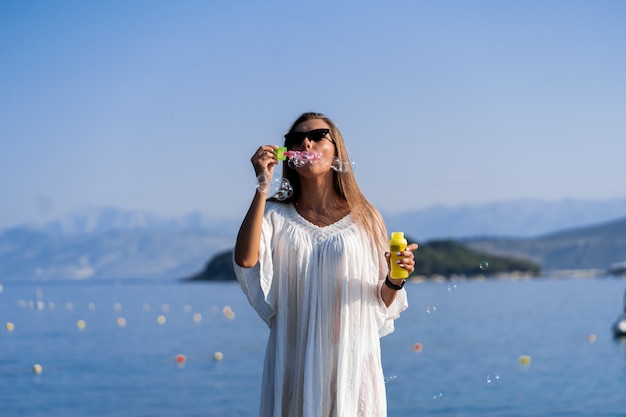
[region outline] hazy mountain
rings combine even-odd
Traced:
[[[191,275],[201,270],[217,252],[232,249],[240,221],[211,218],[198,212],[175,218],[164,218],[148,213],[109,208],[80,211],[43,225],[28,225],[0,230],[0,281],[14,279],[75,279],[98,278],[114,279],[135,278],[177,278]],[[596,228],[590,228],[588,237],[556,233],[560,230],[582,227],[626,216],[626,199],[620,200],[594,201],[571,200],[553,203],[542,201],[522,201],[458,207],[435,207],[394,215],[385,215],[389,230],[398,230],[417,238],[418,242],[451,237],[459,239],[480,236],[489,236],[497,239],[475,239],[469,242],[477,248],[503,254],[527,257],[540,263],[544,269],[555,269],[598,267],[604,268],[609,260],[619,261],[626,259],[619,250],[620,235],[607,235],[616,225],[600,230],[602,238],[592,239]],[[602,244],[601,249],[577,249],[572,246],[573,239],[595,245]],[[566,256],[575,249],[579,250],[571,259]],[[547,248],[554,248],[549,256],[545,255]],[[564,253],[557,257],[559,246]],[[517,239],[505,239],[512,236]]]
[[[97,233],[62,235],[58,235],[16,227],[0,235],[0,281],[10,279],[74,279],[97,278],[115,279],[136,278],[174,278],[191,274],[202,268],[208,258],[218,251],[232,247],[233,241],[232,236],[218,235],[202,230],[164,230],[145,228],[135,228],[105,231]]]
[[[82,210],[42,225],[26,225],[0,231],[0,281],[11,279],[75,279],[98,278],[114,279],[137,278],[173,278],[194,273],[217,251],[232,247],[238,222],[217,221],[197,212],[176,218],[164,218],[149,213],[105,207],[107,208]]]
[[[230,234],[239,227],[239,221],[230,221],[222,219],[216,219],[198,211],[192,212],[180,217],[165,217],[146,212],[120,209],[112,207],[104,207],[102,208],[92,208],[80,210],[50,222],[37,226],[29,225],[25,227],[54,235],[65,235],[96,234],[105,232],[125,230],[154,230],[174,232],[194,230],[202,230],[209,231],[219,234]]]
[[[527,258],[541,265],[544,271],[572,269],[599,269],[604,270],[614,263],[626,261],[626,216],[624,218],[591,226],[572,229],[533,238],[484,238],[468,239],[464,243],[473,249],[498,255],[504,255]]]
[[[389,230],[400,230],[423,241],[448,237],[457,238],[476,236],[501,236],[524,237],[538,236],[560,230],[595,224],[626,216],[626,198],[596,201],[592,200],[564,200],[555,202],[540,200],[522,200],[507,202],[499,202],[474,206],[467,205],[454,207],[438,206],[392,215],[383,213]]]

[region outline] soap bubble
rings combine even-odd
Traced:
[[[288,159],[288,166],[293,169],[300,168],[308,164],[311,164],[322,159],[322,155],[323,154],[311,151],[306,151],[288,150],[283,147],[276,150],[276,155],[279,160],[283,160]]]
[[[286,199],[292,196],[293,194],[293,189],[290,183],[287,179],[283,178],[278,189],[274,194],[273,197],[281,201]]]
[[[279,148],[277,151],[277,158],[281,160],[288,159],[288,166],[293,169],[301,168],[308,164],[312,164],[322,160],[322,154],[320,153],[309,151],[286,150],[286,148]],[[353,172],[356,164],[352,161],[346,160],[342,160],[335,156],[332,161],[327,163],[331,168],[337,172],[345,173],[348,172]]]
[[[479,263],[479,268],[482,270],[487,270],[489,267],[489,263],[485,260],[484,260]]]
[[[384,383],[387,384],[395,383],[397,381],[397,377],[396,375],[392,375],[390,376],[385,376],[384,379]]]
[[[288,166],[293,169],[295,169],[303,167],[306,163],[306,161],[299,160],[295,159],[290,159],[288,162]]]
[[[428,314],[435,313],[437,309],[437,307],[435,306],[427,306],[426,311]]]
[[[281,201],[293,196],[293,189],[289,181],[285,178],[283,178],[275,174],[272,178],[268,180],[267,175],[263,173],[257,177],[257,190],[262,194],[266,195],[271,198],[275,198]]]
[[[293,189],[289,181],[285,178],[283,178],[282,171],[282,164],[278,164],[274,166],[274,169],[270,178],[266,173],[262,173],[257,176],[257,183],[256,187],[260,194],[266,195],[270,198],[274,198],[280,201],[287,199],[293,195]]]
[[[301,168],[308,164],[310,164],[317,160],[315,157],[300,157],[298,158],[293,158],[289,159],[288,164],[289,168],[296,169]]]
[[[499,383],[500,379],[500,376],[497,374],[491,374],[487,376],[487,381],[486,381],[488,385],[493,386]]]
[[[433,400],[438,400],[442,398],[443,396],[444,395],[440,392],[437,393],[433,395]]]
[[[345,173],[354,172],[354,170],[356,166],[355,162],[347,160],[341,160],[337,157],[335,157],[331,165],[331,168],[337,172],[341,173]]]

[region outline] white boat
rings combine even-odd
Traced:
[[[608,272],[612,275],[620,276],[621,275],[626,275],[626,261],[621,261],[623,262],[617,262],[610,265],[608,269]]]
[[[625,337],[626,335],[626,292],[625,290],[624,299],[624,310],[621,316],[619,316],[613,325],[613,332],[615,337]]]

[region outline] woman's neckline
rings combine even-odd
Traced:
[[[298,218],[303,222],[308,225],[312,226],[318,229],[327,229],[339,225],[347,220],[351,216],[351,211],[348,211],[347,213],[340,217],[327,222],[319,223],[312,219],[302,214],[298,209],[297,204],[294,202],[289,205],[294,214]]]

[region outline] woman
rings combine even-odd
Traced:
[[[237,277],[250,303],[270,329],[264,368],[261,407],[261,417],[345,417],[386,416],[386,399],[379,338],[393,331],[393,322],[408,305],[402,280],[389,279],[388,237],[381,215],[363,196],[352,172],[337,172],[330,167],[333,157],[349,161],[344,141],[336,125],[322,113],[304,113],[293,124],[285,137],[285,146],[290,150],[314,152],[322,158],[295,170],[284,164],[283,171],[293,187],[293,196],[283,201],[267,200],[265,195],[257,191],[239,231],[234,253],[234,263]],[[276,164],[275,145],[260,146],[251,159],[256,174],[270,178]],[[402,255],[399,264],[411,273],[414,268],[413,252],[418,246],[412,243]]]

